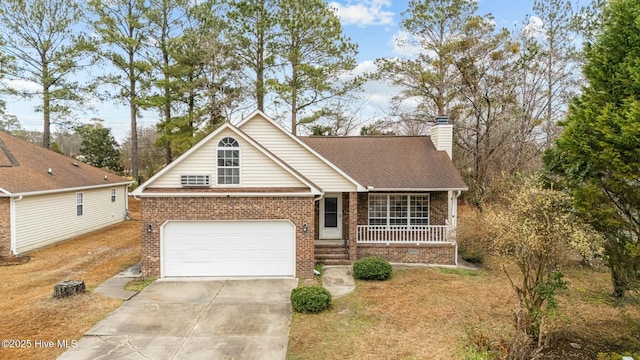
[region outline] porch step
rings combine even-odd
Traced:
[[[322,263],[322,264],[327,266],[336,265],[353,265],[353,261],[351,260],[345,259],[347,260],[337,260],[325,259],[321,261],[316,260],[317,263]]]
[[[341,245],[315,244],[315,259],[316,263],[321,263],[327,265],[349,265],[353,262],[349,260],[349,256],[347,250],[344,245],[340,244]]]

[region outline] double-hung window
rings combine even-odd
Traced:
[[[82,192],[78,192],[77,194],[76,192],[76,212],[77,216],[82,216],[83,214],[83,194]]]
[[[111,190],[110,188],[110,198],[112,203],[116,202],[116,189],[112,188]]]
[[[234,138],[226,137],[219,141],[217,149],[217,181],[218,185],[235,185],[240,184],[240,150],[239,143]]]
[[[416,225],[429,225],[429,194],[369,194],[369,225],[393,226]]]

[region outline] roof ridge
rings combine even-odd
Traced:
[[[11,164],[12,165],[6,165],[0,164],[0,167],[9,167],[18,166],[20,165],[16,158],[15,158],[2,139],[0,139],[0,148]]]

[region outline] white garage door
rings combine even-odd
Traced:
[[[163,225],[162,242],[162,272],[164,277],[197,276],[295,276],[295,228],[289,221],[171,221]]]

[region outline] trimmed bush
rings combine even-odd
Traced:
[[[310,286],[300,286],[292,290],[291,297],[291,301],[294,311],[299,312],[318,313],[328,308],[331,303],[331,293],[326,289],[319,286]]]
[[[392,272],[392,268],[388,261],[378,256],[371,256],[373,257],[368,257],[358,260],[354,265],[354,276],[359,279],[366,280],[386,280],[390,277]]]

